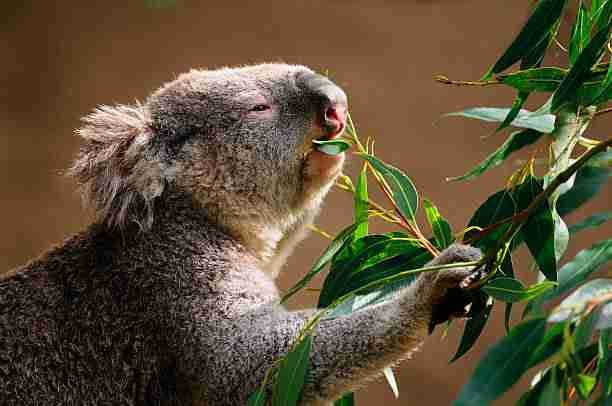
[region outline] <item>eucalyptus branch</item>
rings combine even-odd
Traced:
[[[608,147],[612,146],[612,138],[608,138],[586,152],[564,171],[557,175],[545,189],[539,194],[535,198],[525,209],[514,215],[497,223],[496,227],[484,229],[469,241],[472,242],[481,238],[503,224],[511,222],[511,226],[509,228],[500,239],[495,247],[487,253],[486,258],[488,263],[494,261],[498,251],[513,238],[514,235],[522,225],[536,209],[556,191],[559,186],[566,182],[583,166],[594,156],[605,151]]]

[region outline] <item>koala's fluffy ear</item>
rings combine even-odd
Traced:
[[[150,116],[145,106],[138,104],[134,106],[101,106],[83,119],[85,125],[76,132],[84,139],[78,158],[70,170],[70,174],[75,177],[80,186],[84,201],[95,208],[98,220],[114,228],[122,228],[130,222],[136,222],[144,229],[149,228],[153,221],[153,206],[155,198],[161,195],[165,186],[164,173],[161,160],[152,145],[153,132],[150,126]]]

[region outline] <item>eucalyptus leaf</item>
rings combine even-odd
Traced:
[[[361,153],[360,156],[370,164],[385,180],[390,190],[393,200],[402,214],[407,220],[416,221],[415,216],[418,209],[419,200],[419,196],[414,184],[410,178],[400,170],[392,166],[385,163],[372,155]]]
[[[543,134],[538,131],[530,129],[525,130],[512,133],[508,139],[495,151],[479,164],[463,175],[458,177],[446,178],[450,181],[470,180],[480,175],[489,169],[500,165],[513,153],[523,148],[536,142]]]
[[[532,301],[526,310],[527,313],[535,309],[538,309],[545,304],[559,297],[580,284],[603,265],[612,259],[612,239],[608,239],[600,242],[587,249],[580,251],[572,260],[567,263],[559,270],[557,287],[545,292]]]
[[[501,190],[490,196],[476,211],[470,220],[467,227],[474,227],[485,228],[502,220],[513,216],[517,211],[516,203],[509,190]],[[498,239],[508,226],[504,225],[499,227],[496,231],[474,241],[472,239],[475,233],[469,231],[465,236],[466,240],[485,251],[489,248],[497,244]]]
[[[256,391],[250,395],[247,401],[247,406],[265,406],[266,399],[265,394],[265,393],[261,388]]]
[[[576,317],[583,312],[589,306],[598,301],[608,300],[612,300],[612,280],[606,279],[594,279],[582,285],[560,303],[557,307],[553,309],[548,318],[549,322],[558,323]]]
[[[564,104],[570,101],[577,91],[587,78],[590,71],[593,66],[602,54],[609,39],[609,33],[610,29],[609,25],[599,30],[580,54],[565,78],[554,93],[551,107],[552,111],[556,111]]]
[[[612,169],[612,150],[608,150],[599,153],[592,157],[588,160],[587,167],[593,167],[601,169],[606,169],[610,172],[609,175],[612,175],[612,171],[610,171]]]
[[[574,351],[580,350],[590,344],[596,326],[601,314],[601,307],[597,307],[590,311],[586,317],[581,318],[578,322],[576,327],[573,333],[573,339]]]
[[[511,253],[507,253],[503,259],[500,269],[503,275],[506,277],[514,278],[514,270],[512,258]],[[513,304],[508,302],[505,304],[504,317],[504,326],[507,333],[511,329],[510,323],[512,315]]]
[[[552,282],[546,281],[533,285],[527,288],[523,287],[522,283],[516,279],[505,277],[491,279],[482,289],[482,290],[494,298],[501,301],[511,303],[529,300],[554,287],[556,284]]]
[[[302,340],[290,351],[285,355],[280,364],[272,399],[272,406],[292,406],[297,405],[305,380],[309,364],[309,358],[312,342],[312,334],[305,334]]]
[[[553,212],[550,208],[547,201],[544,201],[529,217],[522,227],[520,233],[541,271],[549,281],[557,281],[557,265],[556,234],[555,220]],[[543,182],[529,175],[519,187],[517,193],[519,202],[532,202],[543,190]]]
[[[595,377],[584,374],[578,374],[573,378],[574,385],[577,390],[579,394],[583,399],[587,399],[595,387],[597,381]]]
[[[354,395],[351,391],[351,393],[344,394],[343,397],[339,399],[334,402],[334,406],[354,406],[355,402],[354,401]]]
[[[561,216],[565,216],[583,205],[598,193],[612,174],[612,170],[605,168],[600,168],[593,165],[585,165],[577,171],[574,181],[574,186],[570,190],[559,197],[556,207],[558,212]]]
[[[610,351],[610,346],[612,346],[612,329],[607,329],[600,332],[598,343],[598,352],[601,362],[598,367],[598,375],[602,384],[602,394],[601,399],[603,400],[602,405],[608,404],[610,403],[603,403],[612,400],[612,351]]]
[[[561,405],[561,388],[557,379],[557,368],[550,368],[544,372],[536,384],[527,392],[522,396],[516,406],[546,406]]]
[[[354,234],[356,239],[364,236],[368,234],[368,218],[369,200],[367,184],[367,171],[364,166],[357,179],[354,196],[354,215],[355,223],[358,224]]]
[[[498,75],[497,79],[501,82],[518,90],[524,92],[553,92],[556,90],[567,74],[567,70],[555,67],[542,67],[523,70],[518,71],[507,74]]]
[[[593,5],[593,9],[591,15],[591,22],[596,31],[600,30],[605,27],[610,25],[610,21],[612,14],[612,1],[608,0],[600,1],[597,5]]]
[[[508,334],[490,348],[481,359],[469,381],[462,389],[454,405],[460,406],[487,405],[509,389],[525,372],[534,347],[541,341],[545,333],[546,320],[542,318],[536,318],[524,322],[512,328]]]
[[[569,233],[577,233],[586,229],[597,227],[607,222],[608,221],[612,220],[612,211],[603,212],[594,214],[579,222],[574,224],[569,227]]]
[[[583,2],[581,0],[575,22],[572,28],[572,31],[569,48],[570,63],[574,64],[580,54],[583,50],[590,39],[591,23],[588,12]]]
[[[510,124],[515,127],[532,129],[544,133],[551,133],[554,129],[555,116],[551,114],[535,114],[527,110],[521,109],[518,113],[516,117]],[[461,111],[445,114],[445,116],[460,116],[490,122],[504,122],[511,109],[505,108],[479,107],[466,109]]]
[[[328,276],[325,280],[319,298],[319,307],[327,307],[337,298],[360,288],[372,282],[392,276],[403,271],[420,268],[432,258],[431,254],[416,241],[400,236],[396,233],[390,233],[386,235],[369,235],[353,242],[344,248],[333,262]],[[362,291],[363,296],[371,291]],[[406,279],[410,280],[414,278],[407,275]]]
[[[452,363],[461,357],[471,349],[482,332],[488,320],[493,307],[493,301],[489,299],[488,295],[481,292],[473,302],[470,312],[474,311],[475,314],[466,320],[463,332],[458,349],[453,357],[448,363]]]
[[[609,94],[612,93],[612,55],[610,59],[607,73],[604,81],[592,101],[593,104],[598,104],[603,103],[609,100],[610,98]],[[610,8],[612,11],[612,1],[609,1]]]
[[[527,367],[528,369],[546,360],[559,352],[562,348],[564,341],[564,335],[565,324],[561,323],[557,323],[550,326],[546,331],[541,341],[535,347],[529,359]]]
[[[315,150],[322,152],[328,155],[337,155],[349,149],[351,145],[349,142],[343,139],[319,140],[314,140],[312,141]]]
[[[281,303],[285,302],[293,295],[307,285],[317,274],[321,272],[324,268],[332,259],[335,254],[349,241],[353,239],[354,233],[359,224],[353,224],[340,232],[331,243],[315,263],[307,274],[290,289],[287,292],[281,299]]]
[[[502,122],[495,131],[498,132],[510,126],[517,117],[528,97],[530,93],[529,92],[519,91],[513,102],[510,110]]]
[[[439,249],[443,250],[453,243],[454,239],[450,225],[441,215],[436,207],[428,200],[424,198],[423,204],[426,215]]]
[[[488,79],[493,74],[501,72],[526,56],[544,40],[559,21],[567,0],[541,0],[537,4],[533,12],[524,26],[516,38],[510,46],[496,62],[492,68],[484,75],[483,79]]]

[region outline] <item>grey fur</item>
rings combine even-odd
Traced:
[[[0,405],[239,405],[259,385],[267,369],[285,352],[313,310],[290,312],[279,306],[274,277],[315,216],[337,173],[321,179],[311,161],[304,158],[313,137],[321,136],[320,101],[303,82],[313,72],[302,66],[270,64],[242,68],[188,72],[156,92],[141,106],[102,107],[85,119],[85,125],[79,132],[85,143],[72,171],[81,186],[85,200],[97,209],[98,221],[39,258],[0,277]],[[470,273],[469,269],[456,269],[422,277],[391,302],[365,309],[350,316],[322,321],[315,334],[311,371],[302,404],[326,404],[345,391],[358,387],[378,375],[381,369],[407,357],[425,338],[432,311],[449,288],[455,287]],[[445,250],[433,263],[480,258],[479,250],[458,245]],[[248,111],[263,101],[273,108],[262,116]]]

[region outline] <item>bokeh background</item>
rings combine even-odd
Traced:
[[[509,106],[514,93],[501,87],[463,88],[440,85],[432,79],[437,73],[458,79],[477,79],[509,44],[529,13],[529,1],[447,0],[327,1],[204,1],[170,0],[16,2],[1,1],[0,7],[0,272],[21,264],[85,226],[91,219],[91,213],[82,208],[73,182],[62,175],[75,155],[80,141],[73,133],[81,118],[98,104],[129,103],[142,99],[164,82],[193,67],[211,68],[268,61],[281,61],[304,64],[328,73],[349,93],[352,113],[361,135],[376,137],[377,155],[409,172],[423,195],[432,199],[457,230],[464,226],[479,203],[499,188],[521,159],[531,156],[525,152],[503,166],[470,183],[446,183],[445,177],[462,173],[502,143],[503,134],[484,139],[495,127],[459,118],[440,119],[440,114],[475,106]],[[426,341],[423,351],[397,369],[401,397],[396,401],[383,379],[357,392],[359,405],[449,405],[484,351],[503,334],[502,313],[498,311],[473,351],[456,363],[447,364],[458,344],[463,323],[455,323],[444,340],[439,330]],[[290,260],[279,282],[285,289],[298,279],[326,246],[327,241],[313,234]],[[323,229],[334,234],[351,221],[351,196],[333,190],[317,223]],[[612,233],[611,227],[585,232],[572,242],[569,255]],[[571,217],[570,223],[587,212],[610,207],[612,192],[608,186],[596,201]],[[602,115],[589,132],[596,138],[610,129],[610,120]],[[317,293],[305,293],[290,303],[293,308],[313,304]],[[518,270],[528,276],[531,264],[524,252],[519,254]],[[513,404],[518,392],[516,388],[498,404]],[[358,164],[354,158],[346,170],[355,175]],[[531,149],[545,155],[545,143]],[[563,55],[558,50],[551,55],[551,62]],[[373,230],[386,230],[379,222]],[[543,99],[533,98],[531,108]]]

